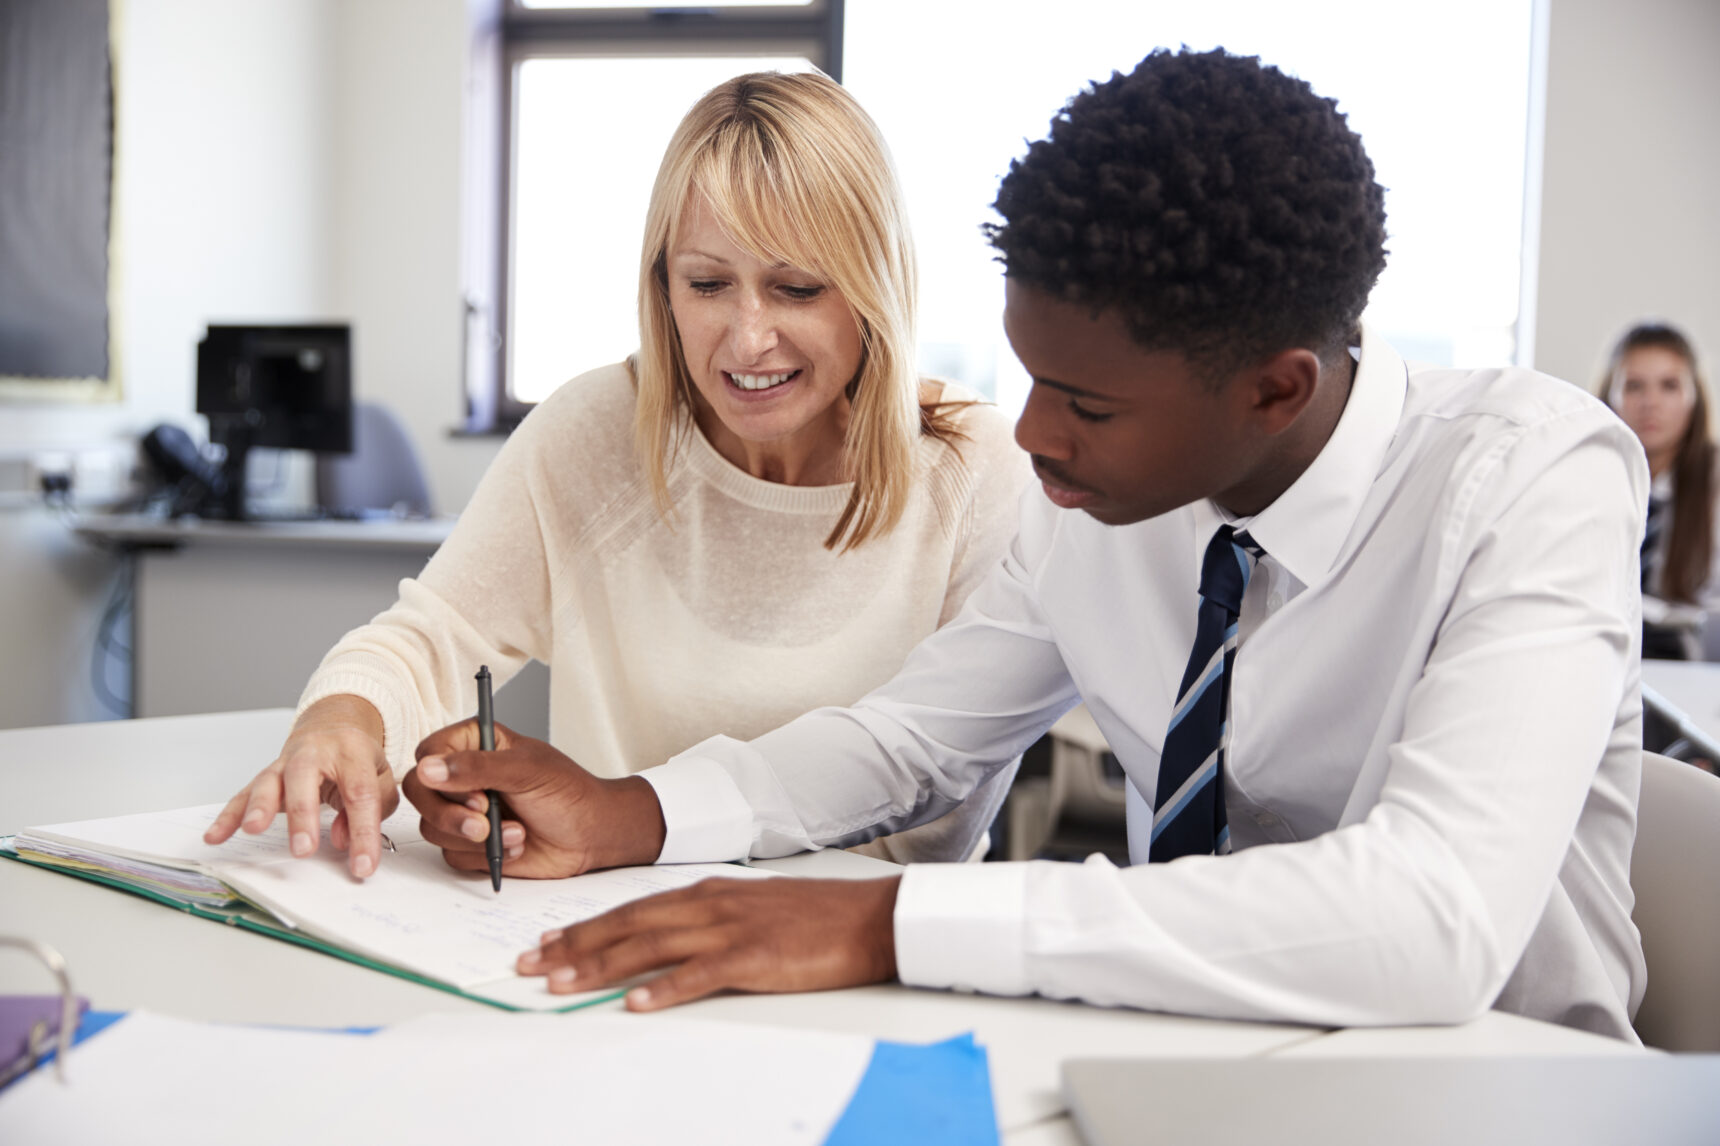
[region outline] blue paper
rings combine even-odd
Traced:
[[[860,1146],[887,1142],[894,1146],[915,1146],[922,1143],[943,1146],[995,1146],[999,1141],[986,1054],[969,1033],[940,1043],[923,1046],[879,1041],[853,1098],[826,1140],[826,1146]]]

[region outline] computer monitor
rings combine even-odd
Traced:
[[[210,326],[198,349],[196,411],[209,419],[210,439],[226,448],[222,482],[203,506],[204,515],[239,520],[246,518],[245,475],[249,450],[258,447],[345,454],[353,449],[350,326],[332,325]]]

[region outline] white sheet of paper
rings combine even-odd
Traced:
[[[111,1141],[166,1146],[276,1146],[322,1141],[600,1142],[617,1146],[672,1142],[813,1146],[825,1138],[852,1096],[870,1059],[872,1042],[864,1037],[624,1014],[567,1017],[535,1015],[431,1016],[370,1036],[203,1024],[138,1011],[72,1052],[67,1084],[40,1070],[0,1095],[0,1141],[55,1146]]]
[[[378,1057],[393,1060],[396,1046],[410,1045],[413,1062],[471,1062],[475,1053],[490,1055],[511,1096],[524,1104],[526,1095],[543,1095],[547,1109],[559,1112],[553,1125],[556,1141],[599,1143],[821,1143],[846,1107],[870,1061],[874,1041],[866,1036],[685,1019],[670,1015],[603,1012],[570,1020],[567,1016],[464,1013],[424,1016],[374,1035]],[[433,1125],[444,1141],[492,1141],[483,1105],[452,1100]],[[399,1076],[407,1086],[414,1072],[403,1068]]]

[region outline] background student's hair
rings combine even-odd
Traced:
[[[1617,408],[1615,388],[1630,352],[1654,347],[1672,352],[1687,364],[1695,387],[1690,418],[1671,465],[1673,512],[1661,565],[1659,597],[1671,601],[1695,604],[1711,572],[1715,502],[1715,447],[1709,420],[1707,390],[1692,344],[1680,330],[1664,323],[1641,323],[1627,330],[1615,345],[1596,393]]]
[[[733,242],[761,260],[800,266],[832,284],[854,311],[864,347],[860,371],[847,390],[853,405],[845,450],[854,495],[825,544],[846,549],[890,530],[901,517],[914,476],[914,439],[921,433],[957,437],[938,405],[921,409],[915,359],[916,265],[905,209],[888,149],[873,121],[841,86],[819,73],[753,73],[736,77],[712,89],[689,110],[670,142],[653,186],[644,236],[639,288],[642,347],[634,363],[638,389],[636,445],[660,509],[667,510],[667,466],[690,429],[693,387],[669,305],[666,260],[689,200],[701,195]]]

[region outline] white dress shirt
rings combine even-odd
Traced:
[[[1628,876],[1640,772],[1639,555],[1649,478],[1638,441],[1603,405],[1574,386],[1525,370],[1408,369],[1388,345],[1366,335],[1350,398],[1329,443],[1293,486],[1247,525],[1267,554],[1242,606],[1225,791],[1234,855],[1145,864],[1152,793],[1173,698],[1194,638],[1201,555],[1223,516],[1209,501],[1117,528],[1027,494],[1014,547],[953,623],[921,644],[894,679],[849,709],[819,709],[748,744],[718,736],[648,772],[669,827],[661,862],[776,856],[815,846],[848,844],[941,814],[1083,698],[1127,773],[1131,868],[1106,862],[909,866],[894,914],[899,975],[908,984],[1056,997],[1220,1017],[1348,1026],[1465,1021],[1491,1006],[1626,1038],[1645,980]]]

